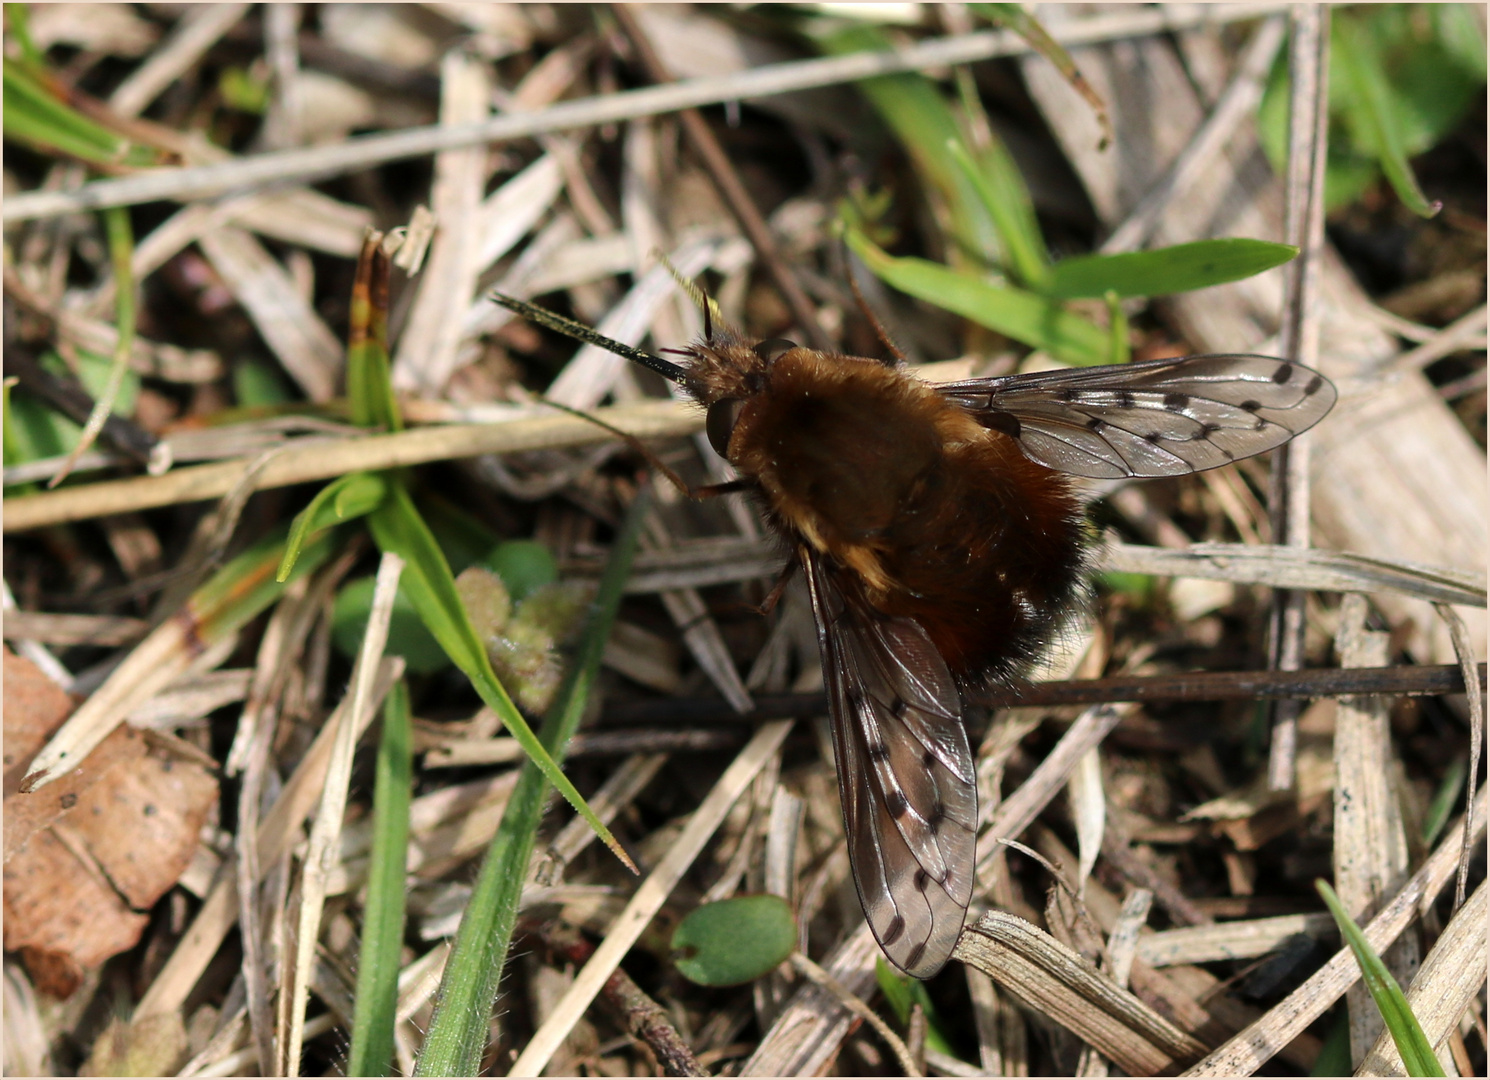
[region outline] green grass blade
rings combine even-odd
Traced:
[[[1067,363],[1086,366],[1107,363],[1111,348],[1108,332],[1088,320],[1064,310],[1058,302],[1023,290],[996,286],[920,258],[896,258],[889,256],[855,229],[846,230],[846,242],[877,276],[901,291],[965,317],[1016,340],[1046,352]]]
[[[417,1076],[472,1076],[478,1074],[489,1031],[489,1022],[547,794],[546,779],[532,760],[524,764],[462,920],[445,972]],[[581,717],[618,609],[649,501],[644,494],[635,499],[612,549],[575,662],[543,725],[543,743],[560,758]]]
[[[1418,1021],[1412,1012],[1400,987],[1384,963],[1374,950],[1359,927],[1346,911],[1332,888],[1322,880],[1317,880],[1316,887],[1335,919],[1345,942],[1349,945],[1361,969],[1363,980],[1393,1039],[1409,1076],[1444,1076],[1441,1065]]]
[[[975,162],[961,142],[954,140],[948,143],[948,152],[961,173],[974,190],[995,224],[1007,255],[1006,269],[1016,281],[1039,292],[1044,292],[1051,272],[1049,255],[1036,218],[1031,198],[1017,167],[1000,142],[996,141],[979,154],[981,162]]]
[[[1132,253],[1080,256],[1063,259],[1054,266],[1047,289],[1050,295],[1064,299],[1103,298],[1111,290],[1120,298],[1160,296],[1204,288],[1249,277],[1281,265],[1299,254],[1296,246],[1243,238],[1218,238]]]
[[[351,299],[347,359],[347,390],[353,423],[395,431],[402,430],[401,414],[392,388],[387,346],[390,262],[378,238],[370,236],[365,241],[357,264]]]
[[[1409,164],[1391,84],[1371,36],[1352,18],[1340,18],[1336,27],[1334,61],[1350,89],[1349,105],[1356,123],[1372,142],[1383,172],[1403,203],[1417,215],[1433,217],[1441,207],[1438,203],[1430,203],[1423,193]]]
[[[393,685],[384,705],[382,730],[376,765],[373,813],[373,833],[367,894],[359,955],[351,1047],[346,1076],[387,1076],[392,1059],[405,905],[406,862],[412,783],[412,719],[407,685],[402,679]]]
[[[312,500],[293,520],[282,560],[277,573],[277,580],[284,581],[292,571],[307,537],[325,528],[371,513],[386,497],[389,482],[377,473],[355,472],[343,476],[323,487]]]
[[[82,161],[102,164],[117,163],[146,166],[156,163],[156,154],[147,147],[138,146],[108,130],[59,99],[36,74],[28,70],[26,64],[6,62],[3,72],[3,122],[5,135],[44,153],[60,153]]]
[[[263,541],[229,561],[193,593],[186,605],[186,611],[195,624],[197,637],[205,644],[216,642],[243,625],[280,597],[288,581],[312,572],[327,560],[334,551],[329,530],[315,538],[303,551],[294,571],[285,582],[278,581],[276,572],[282,556],[284,540],[272,537]]]
[[[855,83],[897,138],[929,187],[942,196],[952,219],[950,225],[956,250],[970,253],[987,265],[1000,265],[1003,261],[997,228],[972,185],[957,167],[947,149],[948,141],[961,142],[963,138],[957,119],[937,85],[918,72],[877,77]],[[865,51],[886,51],[893,48],[892,40],[876,27],[855,24],[821,36],[817,44],[827,53],[835,55]]]
[[[391,482],[387,498],[367,517],[372,533],[381,550],[396,552],[407,562],[400,586],[414,605],[428,629],[457,666],[468,676],[481,699],[492,709],[525,752],[620,860],[633,869],[631,861],[553,760],[522,717],[495,676],[484,647],[461,602],[444,555],[401,483]]]
[[[1424,816],[1422,835],[1424,847],[1431,847],[1446,826],[1464,788],[1468,772],[1466,758],[1462,755],[1455,758],[1437,789]]]

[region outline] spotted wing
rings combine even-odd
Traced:
[[[1094,478],[1170,476],[1205,470],[1272,449],[1316,424],[1332,408],[1337,396],[1334,385],[1313,369],[1274,358],[1241,354],[1200,356],[1149,362],[1023,374],[939,385],[941,391],[974,412],[985,426],[1015,436],[1027,457],[1060,472]]]
[[[976,781],[958,690],[945,662],[922,627],[912,619],[881,616],[862,599],[855,575],[832,568],[822,556],[804,547],[800,554],[814,610],[834,737],[838,781],[853,874],[865,916],[884,953],[898,967],[916,978],[930,978],[945,964],[960,934],[972,894],[976,822]]]

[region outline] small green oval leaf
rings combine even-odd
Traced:
[[[559,574],[557,562],[547,547],[538,541],[528,540],[509,540],[498,545],[486,560],[486,566],[497,574],[506,586],[514,602],[519,602],[536,590],[558,580]]]
[[[790,956],[797,943],[797,925],[789,904],[779,896],[765,894],[738,897],[700,906],[687,916],[674,932],[672,943],[677,969],[689,980],[704,986],[730,986],[750,982],[767,974]]]
[[[400,589],[395,598],[390,624],[386,653],[403,657],[410,673],[428,674],[448,668],[452,664],[438,642],[425,626],[412,601]],[[366,629],[375,582],[371,576],[349,582],[340,590],[334,603],[332,621],[332,640],[339,652],[350,659],[356,656]]]
[[[1243,238],[1222,238],[1194,242],[1140,252],[1105,255],[1076,256],[1064,259],[1054,266],[1046,289],[1051,295],[1065,299],[1101,298],[1114,291],[1119,298],[1160,296],[1199,289],[1250,277],[1285,263],[1299,254],[1296,246]]]

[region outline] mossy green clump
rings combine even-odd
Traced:
[[[515,605],[504,579],[483,566],[473,566],[462,572],[456,579],[457,589],[487,650],[493,669],[518,704],[529,713],[544,713],[551,704],[564,672],[563,648],[579,630],[595,590],[589,582],[553,581],[533,588]]]

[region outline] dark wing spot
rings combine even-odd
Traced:
[[[1165,435],[1161,432],[1151,432],[1143,436],[1144,439],[1154,445],[1158,445],[1165,439]]]
[[[1128,409],[1133,408],[1135,401],[1133,393],[1125,388],[1118,391],[1118,403],[1121,408]]]
[[[907,955],[905,967],[910,968],[914,968],[918,966],[925,951],[925,943],[916,945]]]
[[[1221,425],[1214,423],[1209,422],[1202,424],[1201,437],[1208,437],[1221,430]]]
[[[938,760],[934,753],[928,751],[923,754],[923,766],[929,770],[937,766]]]
[[[887,793],[884,800],[887,811],[897,820],[905,816],[909,810],[909,805],[904,795],[898,789]]]
[[[905,920],[897,913],[891,920],[882,937],[881,942],[884,946],[889,946],[899,939],[905,930]]]
[[[868,757],[873,761],[887,761],[891,756],[889,747],[884,742],[878,742],[869,745],[867,749]]]
[[[1323,383],[1322,377],[1316,374],[1305,386],[1303,392],[1307,396],[1311,396],[1319,390]]]
[[[1176,392],[1165,393],[1163,400],[1163,406],[1167,411],[1176,412],[1182,412],[1189,406],[1190,398],[1187,394]]]
[[[1255,413],[1262,408],[1261,403],[1250,399],[1240,403],[1239,407],[1245,411]]]
[[[981,412],[974,415],[975,419],[984,427],[1016,439],[1020,437],[1021,431],[1021,424],[1017,417],[1005,412]]]
[[[1272,377],[1272,381],[1279,385],[1285,385],[1290,379],[1293,372],[1293,365],[1289,364],[1281,364],[1275,371]]]
[[[1086,427],[1093,432],[1100,432],[1108,426],[1107,422],[1099,417],[1092,417],[1086,422]]]
[[[890,710],[894,717],[903,719],[908,710],[908,704],[902,699],[898,697],[892,702]]]
[[[913,878],[913,885],[918,891],[923,893],[926,891],[931,879],[928,873],[923,869],[918,869]]]
[[[943,804],[937,803],[933,807],[927,819],[927,826],[930,832],[934,835],[938,833],[942,824],[946,819],[946,812]]]
[[[1078,399],[1079,394],[1075,389],[1069,388],[1062,388],[1057,395],[1058,399],[1064,402],[1072,402]]]

